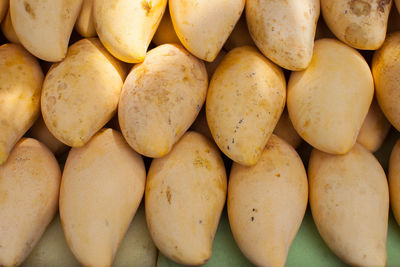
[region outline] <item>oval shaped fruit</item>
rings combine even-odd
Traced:
[[[159,25],[156,32],[155,33],[153,38],[152,41],[154,43],[158,46],[164,44],[170,43],[181,44],[179,39],[175,32],[170,15],[169,10],[167,7]]]
[[[94,23],[93,4],[94,0],[83,0],[82,6],[78,17],[76,21],[75,27],[77,32],[82,36],[85,37],[93,37],[97,35]]]
[[[102,43],[112,55],[121,60],[127,62],[132,63],[143,62],[147,49],[160,22],[167,4],[167,0],[115,0],[111,1],[105,0],[95,0],[93,7],[95,25],[97,33]]]
[[[113,260],[121,241],[127,230],[143,196],[146,176],[144,164],[142,158],[128,146],[120,133],[111,129],[105,129],[94,136],[84,147],[71,149],[66,162],[62,178],[60,193],[60,212],[61,220],[68,245],[79,262],[85,266],[111,266]]]
[[[299,135],[312,146],[324,152],[335,154],[345,154],[350,150],[356,141],[358,133],[367,114],[373,97],[374,85],[370,69],[364,58],[355,50],[340,42],[333,39],[321,39],[315,42],[314,54],[311,63],[308,68],[303,71],[292,73],[289,80],[288,87],[287,105],[290,119]]]
[[[44,122],[42,117],[39,117],[34,124],[30,130],[30,135],[44,144],[51,150],[53,154],[58,155],[62,154],[62,153],[67,151],[68,147],[63,143],[53,136],[49,130],[47,128]]]
[[[249,32],[248,27],[246,20],[246,18],[244,14],[242,14],[242,15],[238,21],[235,26],[223,47],[229,51],[237,47],[246,46],[255,46],[255,44]]]
[[[386,239],[388,226],[389,198],[388,187],[385,172],[373,154],[357,143],[346,155],[332,155],[314,149],[310,158],[308,171],[309,177],[310,203],[312,214],[320,235],[335,254],[350,266],[386,266]]]
[[[375,1],[371,0],[321,0],[321,10],[323,17],[331,31],[333,32],[338,39],[355,48],[360,49],[374,50],[379,48],[385,40],[388,19],[392,3],[392,0],[379,0]]]
[[[206,101],[206,114],[209,127],[216,143],[224,154],[236,162],[243,165],[254,165],[259,158],[280,117],[285,105],[286,91],[286,83],[282,70],[266,58],[254,48],[245,46],[231,50],[217,68],[211,80]]]
[[[10,0],[10,10],[11,20],[19,40],[26,49],[35,56],[43,60],[55,62],[63,59],[67,52],[69,40],[77,17],[81,8],[82,0],[43,0],[39,1],[35,0]]]
[[[308,197],[308,185],[306,172],[300,158],[294,149],[287,143],[275,135],[271,135],[258,163],[250,168],[234,163],[230,175],[228,193],[228,210],[229,220],[233,235],[237,244],[246,257],[257,266],[284,266],[292,242],[295,237],[303,219],[307,205]]]
[[[320,5],[319,0],[289,0],[283,1],[261,0],[247,0],[246,7],[246,15],[249,31],[255,43],[264,55],[275,63],[284,68],[291,70],[300,70],[306,68],[309,64],[312,58],[314,41],[317,23],[320,11]]]
[[[400,86],[398,82],[398,77],[400,74],[400,62],[396,59],[400,53],[400,32],[396,32],[389,35],[380,49],[374,53],[372,64],[372,71],[376,88],[376,97],[379,105],[386,117],[397,130],[400,130],[400,109],[398,102],[400,99]]]
[[[281,116],[273,132],[275,134],[290,144],[295,149],[301,144],[302,140],[294,128],[292,123],[288,115],[287,109],[285,109],[281,115]]]
[[[389,165],[389,171],[388,175],[390,194],[390,202],[392,211],[395,218],[398,224],[400,224],[400,141],[398,140],[393,148],[390,156]]]
[[[391,126],[380,109],[378,104],[374,98],[367,115],[360,130],[357,138],[357,142],[362,145],[367,149],[372,152],[377,151],[381,146],[390,129]]]
[[[23,138],[14,147],[7,162],[0,167],[0,202],[1,206],[0,213],[0,266],[19,266],[29,254],[53,218],[57,210],[61,174],[59,166],[53,154],[42,144],[34,139],[28,138]]]
[[[20,44],[20,43],[13,27],[11,19],[9,12],[8,11],[4,19],[1,24],[1,29],[4,35],[7,39],[9,42]]]
[[[76,147],[82,146],[99,130],[111,119],[117,108],[120,93],[125,75],[125,71],[122,65],[109,54],[97,39],[82,39],[71,46],[65,59],[59,64],[53,65],[47,74],[43,85],[41,101],[41,107],[43,118],[49,131],[58,139],[69,146]]]
[[[197,57],[206,61],[212,62],[218,54],[242,14],[245,4],[245,0],[219,0],[209,1],[187,0],[169,0],[169,4],[170,12],[174,28],[181,42],[187,50]]]
[[[211,255],[212,245],[222,210],[225,202],[227,182],[224,164],[217,148],[212,142],[205,137],[195,132],[187,132],[168,155],[162,158],[153,160],[147,178],[145,198],[146,218],[150,233],[155,244],[164,255],[178,263],[188,265],[198,265],[206,263]]]
[[[43,74],[40,66],[37,60],[25,50],[22,46],[15,44],[5,44],[0,47],[0,82],[2,90],[0,92],[0,165],[5,162],[11,149],[33,124],[38,117],[40,112],[40,95],[43,79]]]
[[[120,127],[125,138],[132,148],[139,153],[152,158],[165,156],[191,125],[199,112],[205,100],[208,82],[206,70],[203,62],[194,57],[180,45],[164,44],[149,51],[144,62],[135,66],[126,79],[121,94],[118,112]]]

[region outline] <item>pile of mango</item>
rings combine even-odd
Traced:
[[[395,3],[400,10],[400,1],[384,0],[17,0],[0,0],[0,18],[3,35],[0,52],[0,266],[156,266],[157,250],[176,264],[201,265],[209,262],[217,229],[225,203],[234,240],[245,257],[256,266],[284,267],[289,250],[303,220],[308,204],[320,235],[331,250],[345,263],[351,266],[385,266],[387,261],[387,242],[389,203],[396,219],[400,224],[400,141],[393,147],[387,175],[373,153],[380,148],[392,126],[400,131],[400,18]],[[306,147],[313,152],[297,154]],[[126,260],[134,255],[134,263]]]

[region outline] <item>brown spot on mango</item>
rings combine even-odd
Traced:
[[[385,13],[385,7],[390,4],[391,1],[389,0],[378,0],[377,7],[377,9],[378,11],[383,13],[384,11]]]
[[[143,0],[141,3],[142,7],[146,12],[146,16],[148,16],[151,11],[152,7],[152,2],[147,0]]]
[[[349,2],[350,12],[358,16],[365,16],[369,14],[371,10],[371,6],[370,3],[367,2],[362,0],[353,0]]]
[[[28,2],[24,2],[24,8],[27,13],[33,18],[37,17],[36,16],[35,13],[32,8],[30,4]]]
[[[171,194],[170,187],[168,186],[166,191],[166,195],[168,203],[171,204]]]

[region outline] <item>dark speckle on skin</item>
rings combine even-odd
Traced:
[[[378,11],[382,12],[382,14],[385,10],[385,6],[389,5],[390,4],[390,0],[378,0],[378,4],[377,7]]]
[[[240,119],[239,122],[240,125],[243,121],[243,119]]]
[[[196,107],[197,111],[200,111],[201,108],[200,105],[197,105]]]
[[[230,146],[228,144],[227,149],[230,150]]]
[[[152,5],[151,1],[145,0],[143,0],[141,3],[142,7],[146,12],[146,16],[148,16],[151,10],[152,6]]]
[[[199,224],[202,224],[202,220],[199,220]]]
[[[234,138],[232,138],[232,144],[236,143],[235,142]]]
[[[251,217],[251,221],[253,222],[254,221],[254,217]]]
[[[35,18],[35,13],[32,8],[30,4],[28,2],[24,2],[24,7],[26,12],[33,18]]]
[[[279,178],[280,177],[280,173],[277,173],[275,176]]]
[[[166,194],[167,200],[170,205],[171,203],[171,196],[170,187],[167,187]]]

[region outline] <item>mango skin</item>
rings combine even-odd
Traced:
[[[9,7],[9,0],[0,0],[0,22],[3,21],[3,20],[8,12],[7,11]]]
[[[400,65],[396,57],[400,54],[399,44],[400,46],[400,32],[396,32],[388,35],[382,47],[374,53],[372,64],[372,71],[376,88],[376,97],[379,105],[382,111],[391,124],[398,130],[400,130],[400,118],[399,114],[400,110],[398,103],[400,99],[400,87],[398,83],[398,76],[400,72]]]
[[[243,253],[255,266],[284,266],[290,246],[300,226],[306,210],[308,199],[308,188],[307,175],[300,157],[292,147],[282,139],[272,134],[259,160],[253,167],[247,167],[234,163],[230,175],[228,191],[228,212],[231,229],[236,242]]]
[[[233,49],[224,58],[215,71],[209,86],[206,103],[206,113],[208,125],[215,141],[224,154],[237,163],[248,166],[254,165],[258,160],[284,109],[286,96],[286,83],[282,70],[267,59],[253,47],[246,46]]]
[[[130,148],[119,132],[111,129],[104,129],[95,135],[84,147],[71,149],[65,165],[60,191],[60,216],[67,243],[78,261],[84,266],[111,266],[121,241],[125,234],[139,205],[144,193],[146,172],[142,158]]]
[[[113,56],[124,62],[133,63],[143,62],[146,55],[147,49],[155,33],[164,13],[167,4],[167,0],[145,0],[141,1],[137,0],[133,1],[129,0],[115,0],[111,1],[105,0],[94,0],[93,8],[95,27],[98,35],[102,43]]]
[[[276,64],[282,67],[293,71],[305,69],[309,64],[311,60],[313,52],[313,48],[317,23],[320,13],[320,0],[290,0],[282,1],[260,0],[247,0],[246,5],[246,18],[250,34],[257,46],[263,54]]]
[[[145,197],[145,204],[147,224],[154,243],[163,254],[172,260],[180,264],[191,265],[200,265],[206,263],[211,256],[212,245],[226,197],[227,182],[225,168],[218,149],[210,140],[200,134],[193,132],[187,132],[168,155],[159,159],[154,159],[150,167],[147,179]]]
[[[367,115],[360,130],[357,138],[357,142],[362,145],[370,151],[374,153],[380,148],[386,137],[391,127],[391,125],[386,118],[382,112],[375,98],[374,98]]]
[[[59,140],[65,144],[72,147],[80,147],[87,143],[92,136],[98,131],[112,118],[116,111],[123,82],[126,73],[123,65],[109,54],[96,38],[83,39],[73,44],[69,49],[67,56],[62,62],[53,65],[46,75],[42,90],[41,101],[42,116],[49,131]]]
[[[352,148],[356,141],[359,131],[366,116],[373,98],[374,86],[372,75],[369,67],[366,61],[356,50],[334,39],[321,39],[315,42],[313,58],[307,69],[297,72],[292,72],[288,83],[287,106],[290,119],[299,135],[312,146],[324,152],[335,154],[345,154]]]
[[[83,0],[82,6],[79,15],[75,24],[75,28],[78,33],[82,36],[87,38],[91,37],[95,37],[97,35],[94,22],[93,5],[94,0]]]
[[[345,155],[332,155],[314,149],[311,154],[308,171],[311,211],[320,235],[333,252],[347,264],[351,266],[386,266],[386,241],[388,225],[389,203],[389,192],[385,172],[373,154],[359,144],[355,144],[353,148]]]
[[[176,33],[184,47],[194,55],[203,60],[210,62],[214,61],[233,29],[240,17],[244,9],[245,4],[245,0],[228,0],[208,1],[186,0],[169,0],[169,6],[172,22]]]
[[[30,53],[39,58],[46,61],[57,62],[62,60],[65,56],[67,52],[69,40],[77,17],[81,8],[82,0],[43,0],[39,1],[33,0],[10,0],[10,10],[11,20],[18,38],[21,43]]]
[[[14,146],[33,124],[40,114],[40,97],[43,80],[43,73],[37,59],[27,52],[22,46],[15,44],[5,44],[0,47],[0,84],[4,90],[0,90],[0,165],[6,161],[9,153]]]
[[[298,134],[294,128],[292,123],[290,120],[287,109],[285,109],[281,115],[281,116],[273,132],[273,133],[287,142],[295,149],[299,147],[302,142],[302,139]]]
[[[29,138],[22,138],[14,147],[7,162],[0,167],[0,203],[2,208],[0,210],[0,265],[6,267],[17,266],[21,264],[30,253],[55,215],[58,205],[59,190],[61,179],[61,173],[60,168],[54,156],[48,148],[35,139]]]
[[[193,56],[180,45],[166,44],[157,47],[149,51],[143,63],[135,65],[126,79],[121,93],[118,111],[119,122],[123,135],[131,147],[140,154],[150,157],[156,158],[164,156],[171,150],[173,146],[189,128],[196,118],[201,109],[206,97],[208,82],[206,69],[203,62]]]
[[[357,49],[374,50],[378,49],[381,46],[385,39],[389,15],[392,4],[392,0],[380,0],[376,1],[368,0],[321,0],[321,11],[326,24],[339,40]]]

